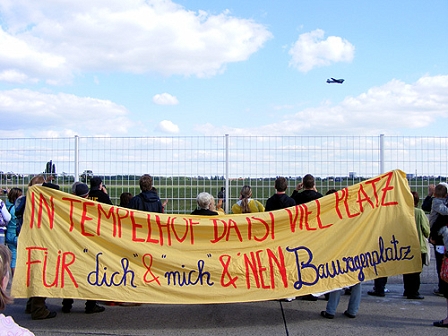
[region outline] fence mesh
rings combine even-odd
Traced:
[[[114,203],[118,205],[120,193],[128,191],[135,195],[139,192],[138,179],[142,174],[149,173],[154,177],[154,183],[161,198],[170,200],[165,210],[170,213],[190,213],[196,206],[195,199],[198,193],[206,191],[216,196],[221,188],[228,186],[226,207],[227,211],[237,199],[242,185],[252,185],[253,197],[264,203],[275,191],[273,186],[276,176],[286,176],[289,180],[289,194],[305,174],[310,173],[315,176],[318,190],[323,194],[330,189],[339,189],[393,169],[401,169],[407,173],[411,189],[416,190],[424,197],[428,183],[446,182],[448,138],[436,137],[380,136],[203,136],[185,137],[85,137],[57,138],[10,138],[0,139],[0,152],[3,158],[0,170],[2,188],[20,187],[25,189],[32,176],[44,172],[49,161],[56,166],[56,182],[63,191],[69,192],[72,184],[76,180],[87,181],[93,175],[102,177]]]

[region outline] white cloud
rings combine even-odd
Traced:
[[[333,63],[342,62],[350,62],[353,60],[355,47],[351,43],[346,40],[336,36],[330,36],[324,40],[325,31],[318,29],[308,33],[301,34],[289,51],[291,56],[290,65],[302,72],[307,72],[316,67],[328,66]]]
[[[356,97],[346,97],[343,101],[336,105],[326,102],[317,107],[305,109],[289,115],[285,115],[281,121],[267,125],[247,129],[215,126],[211,124],[197,126],[196,131],[206,135],[228,134],[233,135],[258,135],[262,134],[277,135],[361,135],[396,134],[402,129],[415,129],[429,127],[435,124],[438,118],[448,118],[448,76],[424,76],[411,85],[398,80],[393,80],[381,86],[372,88]]]
[[[129,119],[128,112],[124,107],[109,101],[60,93],[56,94],[41,93],[29,90],[14,89],[7,91],[0,91],[0,113],[2,117],[1,130],[8,133],[13,131],[19,134],[23,133],[28,137],[48,134],[61,136],[82,135],[120,135],[127,134],[128,130],[133,124]]]
[[[153,101],[155,104],[162,105],[176,105],[179,103],[177,98],[167,93],[163,93],[161,94],[157,94],[153,97]]]
[[[69,72],[66,66],[64,57],[45,50],[36,46],[19,37],[13,36],[4,31],[2,27],[0,26],[0,58],[0,68],[4,69],[0,80],[22,83],[31,82],[36,82],[38,78],[42,78],[47,81],[57,82],[62,78],[69,78]],[[0,19],[3,17],[0,13]]]
[[[100,71],[117,71],[135,73],[160,73],[164,75],[211,76],[223,72],[227,63],[246,61],[252,53],[257,52],[272,35],[264,26],[252,20],[234,17],[227,11],[215,15],[202,11],[196,12],[187,10],[183,7],[168,0],[133,0],[129,1],[115,0],[93,0],[89,2],[77,1],[34,1],[16,0],[0,3],[0,18],[6,30],[0,29],[0,68],[19,72],[31,77],[38,77],[53,83],[70,80],[74,74],[91,70]]]
[[[172,122],[168,120],[162,120],[157,126],[155,130],[164,133],[175,134],[179,133],[179,129],[178,125],[177,125]]]
[[[5,82],[22,84],[27,83],[34,83],[38,82],[38,79],[34,78],[34,79],[30,78],[25,74],[17,71],[15,70],[7,70],[0,72],[0,81],[5,81]]]

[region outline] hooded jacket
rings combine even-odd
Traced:
[[[153,212],[162,213],[163,209],[161,201],[156,192],[151,190],[152,191],[146,191],[142,192],[138,195],[133,197],[129,203],[128,208],[138,210],[149,212]]]

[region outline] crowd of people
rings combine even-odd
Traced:
[[[419,194],[413,190],[415,220],[419,238],[423,264],[430,251],[427,246],[428,239],[434,245],[436,260],[436,270],[439,275],[443,259],[448,256],[448,207],[447,202],[448,184],[442,182],[436,186],[429,185],[428,194],[422,204],[422,209],[418,208]],[[7,193],[6,203],[0,200],[1,217],[7,225],[5,237],[6,246],[0,244],[0,311],[12,300],[5,291],[11,274],[13,277],[17,256],[17,242],[23,220],[26,198],[20,188],[11,188]],[[314,178],[311,174],[306,174],[290,196],[287,195],[288,181],[283,177],[278,177],[275,181],[274,187],[276,191],[266,202],[265,206],[259,201],[253,198],[252,189],[248,184],[242,187],[237,201],[231,208],[233,214],[251,213],[278,210],[320,199],[323,195],[317,191]],[[144,174],[139,181],[141,192],[134,196],[128,192],[122,192],[119,206],[142,211],[163,213],[168,200],[161,201],[153,184],[153,178],[148,174]],[[335,290],[325,294],[325,298],[328,302],[325,310],[320,313],[323,318],[333,319],[343,291],[350,296],[347,310],[343,313],[346,317],[355,318],[359,310],[361,299],[361,281],[349,288]],[[86,183],[76,182],[72,185],[71,193],[77,196],[112,205],[111,200],[101,178],[95,176],[90,179],[90,188]],[[225,214],[223,207],[225,200],[225,189],[221,188],[216,205],[214,196],[207,192],[202,192],[197,195],[197,208],[192,211],[190,215],[211,216]],[[26,312],[31,314],[31,318],[36,320],[54,318],[58,313],[48,310],[43,297],[32,297],[27,301]],[[425,299],[419,294],[420,282],[420,272],[403,275],[404,291],[403,295],[412,300]],[[445,297],[447,305],[447,317],[432,324],[437,327],[448,327],[448,284],[439,277],[438,285],[433,294]],[[373,290],[367,291],[369,295],[384,297],[386,293],[387,278],[375,278]],[[37,185],[58,189],[58,185],[52,183],[52,176],[36,175],[30,182],[28,186]],[[94,300],[87,300],[85,304],[85,314],[101,313],[106,309]],[[6,323],[12,328],[18,328],[25,336],[32,333],[16,325],[11,318],[0,314],[0,327]],[[70,313],[74,301],[70,298],[64,298],[62,302],[62,313]],[[316,301],[318,295],[310,295],[300,296],[301,300]],[[299,297],[283,298],[284,301],[291,301]],[[334,188],[325,194],[337,192]],[[132,303],[125,303],[122,305],[132,305]]]

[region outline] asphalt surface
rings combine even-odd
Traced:
[[[71,313],[65,314],[61,312],[61,299],[46,299],[49,309],[57,311],[58,315],[53,319],[34,321],[24,312],[26,299],[18,299],[4,311],[4,315],[11,315],[17,323],[38,335],[217,335],[345,335],[407,335],[411,336],[422,335],[448,335],[448,328],[437,328],[432,326],[433,321],[444,319],[447,311],[447,300],[432,293],[437,281],[434,259],[432,265],[424,268],[421,278],[422,284],[420,290],[421,295],[425,296],[425,300],[409,300],[402,296],[403,288],[401,276],[391,277],[386,287],[390,292],[383,298],[368,296],[367,291],[373,288],[373,280],[363,283],[361,307],[355,319],[346,318],[343,314],[347,307],[349,297],[343,295],[334,319],[330,320],[320,316],[320,311],[325,310],[326,302],[323,297],[314,302],[295,300],[291,302],[269,301],[247,303],[211,305],[161,305],[147,304],[132,307],[114,306],[106,306],[106,312],[88,315],[84,314],[84,301],[76,300]]]

